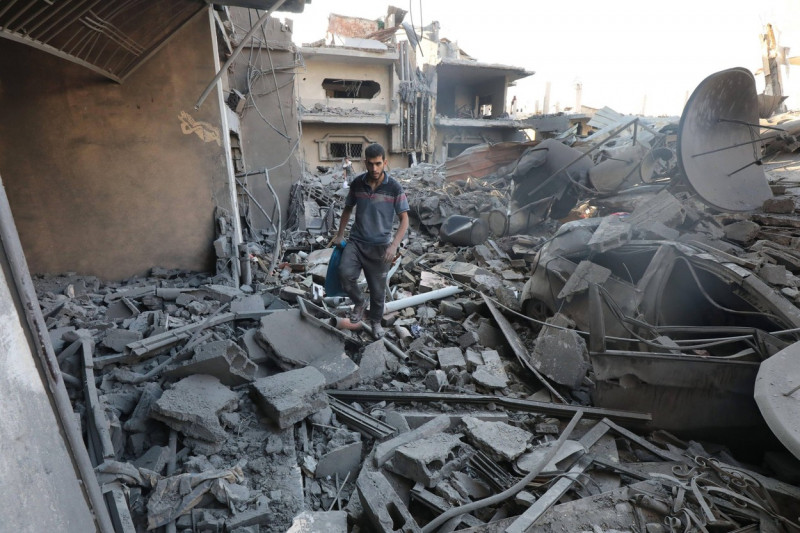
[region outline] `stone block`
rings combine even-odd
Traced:
[[[530,432],[503,422],[485,422],[473,417],[464,417],[463,421],[466,435],[475,446],[488,454],[496,460],[507,461],[512,461],[525,452],[534,436]]]
[[[322,373],[314,367],[305,367],[256,380],[252,385],[252,390],[255,401],[270,418],[282,429],[288,428],[311,414],[328,406],[327,396],[324,392],[325,379]]]
[[[462,369],[466,369],[466,361],[460,348],[454,347],[446,347],[437,351],[437,358],[441,369],[446,372],[453,368],[460,370]]]
[[[460,440],[463,434],[440,433],[430,437],[410,442],[399,447],[388,465],[390,470],[427,487],[433,487],[442,479],[453,472],[462,468],[469,456],[465,444]]]

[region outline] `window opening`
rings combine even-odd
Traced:
[[[331,98],[371,99],[380,92],[380,86],[377,82],[368,80],[351,80],[327,78],[322,81],[322,86],[326,93],[326,97]]]

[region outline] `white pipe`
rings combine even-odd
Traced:
[[[454,295],[462,291],[462,289],[456,286],[451,286],[424,293],[418,294],[413,296],[389,302],[384,305],[384,313],[388,313],[427,302],[431,300],[439,299]]]

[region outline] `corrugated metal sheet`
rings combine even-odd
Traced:
[[[59,0],[8,0],[0,4],[0,36],[37,48],[89,68],[119,83],[162,46],[166,40],[195,15],[209,7],[200,0]]]

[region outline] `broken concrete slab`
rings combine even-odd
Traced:
[[[319,357],[308,365],[319,370],[325,379],[326,387],[333,388],[348,388],[359,382],[360,376],[360,367],[348,356],[344,353],[331,353],[325,356]]]
[[[432,420],[413,430],[405,433],[402,433],[391,439],[380,443],[375,447],[375,462],[376,466],[380,467],[390,459],[397,448],[407,443],[427,437],[446,430],[450,427],[450,418],[445,415],[439,415]]]
[[[373,342],[365,347],[359,365],[359,374],[361,382],[370,381],[382,377],[385,372],[394,372],[400,367],[401,363],[398,357],[392,353],[387,349],[383,340],[380,339]]]
[[[361,465],[362,443],[361,440],[342,446],[330,451],[319,458],[314,475],[317,478],[333,477],[337,475],[339,480],[343,480],[347,478],[354,479]]]
[[[195,355],[191,360],[165,370],[164,375],[179,378],[195,374],[203,374],[215,376],[224,384],[228,386],[236,386],[251,382],[255,379],[258,367],[237,344],[230,340],[221,340],[207,343],[200,346],[195,350]]]
[[[270,418],[282,429],[288,428],[313,413],[325,408],[328,404],[327,397],[324,392],[325,379],[322,373],[314,367],[307,367],[300,369],[287,371],[276,375],[258,379],[252,385],[252,390],[255,401]]]
[[[230,303],[230,311],[235,314],[237,319],[257,319],[264,315],[266,309],[262,295],[253,294],[237,298]]]
[[[503,422],[486,422],[473,417],[464,417],[463,422],[466,434],[476,447],[482,450],[496,460],[505,461],[512,461],[524,453],[528,448],[533,436],[530,432]]]
[[[437,351],[437,358],[441,369],[446,372],[454,368],[459,370],[466,369],[466,361],[460,348],[456,347],[446,347]]]
[[[106,347],[120,353],[124,352],[127,344],[141,340],[143,338],[143,334],[139,331],[135,331],[117,328],[108,329],[101,344]]]
[[[293,518],[293,523],[286,533],[348,533],[347,526],[347,513],[344,511],[304,511]]]
[[[587,260],[582,260],[577,266],[557,296],[558,299],[565,298],[570,302],[573,295],[586,291],[591,284],[603,285],[611,274],[611,270]]]
[[[242,349],[246,352],[249,359],[257,364],[264,363],[270,359],[270,355],[256,339],[256,335],[259,329],[253,328],[246,331],[240,338],[239,342]]]
[[[433,487],[442,479],[453,472],[462,468],[469,456],[465,447],[465,443],[461,441],[462,434],[439,433],[430,437],[413,441],[398,447],[394,455],[387,465],[390,470],[427,487]]]
[[[588,352],[585,341],[575,330],[550,327],[543,327],[538,336],[534,350],[530,355],[530,362],[534,368],[557,383],[568,386],[574,389],[579,388],[590,366],[588,362]]]
[[[316,360],[334,354],[344,354],[344,344],[340,337],[303,319],[298,309],[292,309],[273,313],[262,318],[256,337],[257,341],[269,348],[274,355],[277,363],[286,370],[311,364]]]
[[[627,219],[627,221],[632,227],[636,227],[648,221],[655,221],[672,228],[683,223],[686,217],[686,209],[683,204],[665,189],[650,199],[638,205]]]
[[[149,431],[148,422],[150,418],[150,412],[154,404],[162,396],[163,391],[159,384],[154,382],[149,382],[144,385],[138,402],[131,416],[125,423],[123,427],[126,431],[142,433]]]
[[[452,278],[463,283],[469,283],[477,275],[489,275],[488,271],[474,264],[456,261],[446,261],[436,265],[433,269],[434,272],[440,274],[446,278]]]
[[[238,402],[238,395],[225,386],[215,377],[207,375],[193,375],[175,383],[171,388],[165,391],[152,407],[151,416],[189,437],[215,444],[222,444],[227,438],[227,434],[220,424],[219,415],[222,411],[234,409]]]
[[[587,245],[590,250],[594,252],[601,253],[621,246],[630,241],[632,234],[632,226],[627,222],[622,220],[619,216],[613,215],[603,217],[599,225],[594,232]]]
[[[488,350],[481,353],[483,364],[477,366],[475,370],[472,374],[473,380],[478,384],[489,389],[504,389],[508,384],[508,375],[506,374],[504,366],[497,351],[493,350]]]

